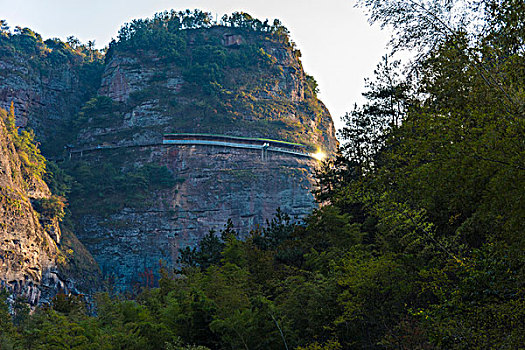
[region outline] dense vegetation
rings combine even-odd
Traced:
[[[120,29],[117,39],[110,44],[106,59],[111,59],[114,48],[125,50],[144,50],[161,48],[160,54],[168,58],[182,63],[189,58],[183,55],[187,45],[185,39],[189,29],[197,29],[210,28],[214,26],[224,26],[234,29],[240,29],[239,32],[269,33],[274,39],[289,42],[289,31],[276,18],[271,25],[266,21],[262,22],[246,13],[242,12],[236,12],[229,16],[224,14],[220,23],[214,23],[211,13],[198,10],[176,11],[172,10],[156,14],[152,19],[138,19],[126,24]],[[214,59],[212,55],[209,59]]]
[[[86,44],[81,44],[79,40],[72,36],[68,38],[67,42],[63,42],[57,38],[49,39],[44,41],[40,35],[29,28],[16,27],[12,30],[5,20],[0,20],[0,52],[3,57],[9,57],[18,54],[27,54],[33,57],[39,68],[45,69],[50,64],[54,64],[71,63],[84,60],[90,62],[96,59],[100,59],[103,55],[99,51],[94,49],[94,42],[91,41]]]
[[[13,144],[21,161],[22,170],[24,171],[25,180],[30,180],[29,178],[34,176],[40,178],[45,173],[46,161],[42,155],[35,140],[35,136],[33,130],[20,130],[15,123],[15,112],[13,103],[11,103],[10,112],[0,108],[0,118],[4,121],[9,138]]]
[[[71,209],[76,215],[81,215],[86,212],[104,215],[109,215],[120,210],[125,206],[135,208],[148,205],[145,201],[147,194],[158,189],[173,187],[176,183],[184,181],[184,179],[176,179],[166,166],[150,163],[128,169],[122,169],[121,162],[108,162],[94,168],[89,162],[77,161],[79,162],[69,162],[61,167],[66,170],[63,175],[71,179],[69,185]]]
[[[284,349],[490,349],[518,349],[525,343],[524,234],[525,143],[524,133],[525,5],[522,1],[485,0],[470,6],[459,21],[454,3],[374,0],[364,0],[372,20],[385,24],[395,23],[398,32],[393,43],[397,48],[410,47],[420,53],[405,76],[399,74],[398,65],[386,56],[367,85],[367,103],[348,114],[340,137],[348,141],[337,158],[325,164],[319,175],[318,199],[326,204],[301,224],[294,224],[281,212],[263,228],[252,231],[244,242],[228,224],[218,236],[211,232],[197,249],[184,249],[181,261],[186,266],[179,271],[165,270],[159,282],[145,272],[142,292],[130,299],[110,294],[98,295],[96,316],[90,316],[80,298],[59,295],[50,306],[41,308],[29,317],[22,307],[15,308],[15,320],[11,322],[4,303],[0,318],[0,343],[2,348],[69,349]]]

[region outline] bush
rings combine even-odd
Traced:
[[[48,198],[42,198],[34,200],[32,204],[34,209],[39,213],[46,218],[62,220],[65,214],[64,208],[66,207],[66,203],[65,198],[57,196],[52,196]]]

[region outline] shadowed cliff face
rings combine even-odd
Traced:
[[[173,187],[147,193],[138,205],[130,202],[120,211],[106,216],[94,210],[78,217],[78,236],[96,258],[103,272],[114,281],[119,288],[126,288],[142,281],[141,274],[148,270],[158,271],[160,260],[170,267],[174,265],[179,254],[179,249],[188,246],[195,246],[208,231],[222,229],[228,218],[232,218],[236,230],[245,236],[249,231],[265,224],[267,219],[271,219],[278,207],[295,219],[301,219],[315,207],[313,196],[310,192],[313,185],[312,170],[315,166],[315,160],[269,152],[263,161],[260,151],[208,146],[158,146],[154,147],[130,148],[126,150],[94,152],[85,156],[96,167],[110,157],[133,157],[135,162],[151,162],[166,165],[178,182]]]
[[[17,125],[34,129],[38,140],[42,142],[41,146],[45,155],[56,155],[61,153],[64,145],[68,140],[70,127],[73,119],[85,101],[95,93],[99,85],[102,66],[101,62],[88,57],[80,48],[74,49],[67,45],[54,39],[43,42],[39,35],[26,28],[19,33],[12,35],[0,34],[0,108],[8,109],[13,101],[17,116]]]
[[[59,224],[59,219],[52,211],[53,198],[48,188],[39,175],[23,164],[28,163],[27,154],[18,152],[13,142],[13,134],[9,132],[4,123],[7,113],[0,108],[0,279],[0,284],[5,287],[15,296],[20,296],[32,305],[49,301],[51,297],[59,291],[70,292],[78,292],[78,285],[94,285],[90,275],[97,272],[96,264],[86,251],[80,251],[82,245],[68,233],[63,237]],[[70,273],[76,268],[70,264],[76,264],[83,258],[89,262],[83,266],[85,281],[76,281]],[[77,254],[77,258],[72,258],[73,253]]]
[[[89,249],[101,267],[103,273],[123,289],[140,282],[145,272],[158,269],[161,260],[169,266],[175,265],[180,247],[195,246],[209,230],[220,230],[230,217],[237,230],[244,236],[273,216],[278,207],[300,221],[317,206],[311,193],[314,183],[313,172],[318,163],[313,159],[269,152],[263,161],[260,151],[212,146],[190,146],[162,145],[163,134],[186,132],[223,134],[239,136],[262,137],[304,143],[310,153],[321,149],[328,153],[333,152],[336,146],[333,123],[327,110],[315,96],[295,52],[289,45],[260,34],[243,31],[237,32],[234,46],[228,40],[233,28],[216,28],[187,31],[184,36],[184,59],[167,59],[159,51],[115,48],[107,59],[98,98],[92,100],[82,109],[83,127],[80,131],[75,148],[95,148],[81,156],[77,153],[66,163],[88,182],[95,178],[112,183],[100,190],[102,197],[80,198],[72,207],[79,238]],[[123,194],[131,185],[108,181],[109,176],[135,178],[148,163],[167,167],[176,184],[166,187],[142,191],[140,186],[133,187],[140,195]],[[207,67],[219,67],[214,77],[198,75]],[[104,205],[112,195],[114,205]]]

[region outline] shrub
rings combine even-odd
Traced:
[[[65,209],[66,203],[65,198],[58,196],[52,196],[48,198],[43,198],[37,199],[33,201],[33,208],[39,213],[43,216],[50,219],[57,219],[61,221],[65,214],[64,207]]]

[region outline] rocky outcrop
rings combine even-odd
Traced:
[[[78,283],[63,273],[69,269],[68,264],[73,253],[71,243],[63,244],[61,231],[57,217],[53,217],[44,211],[38,212],[33,204],[52,199],[49,189],[39,176],[31,173],[23,166],[19,155],[13,143],[12,136],[8,131],[4,123],[7,113],[0,109],[0,265],[0,285],[8,289],[14,297],[21,297],[29,303],[33,305],[44,302],[49,302],[51,297],[60,291],[78,293]],[[88,269],[87,275],[94,273]]]

